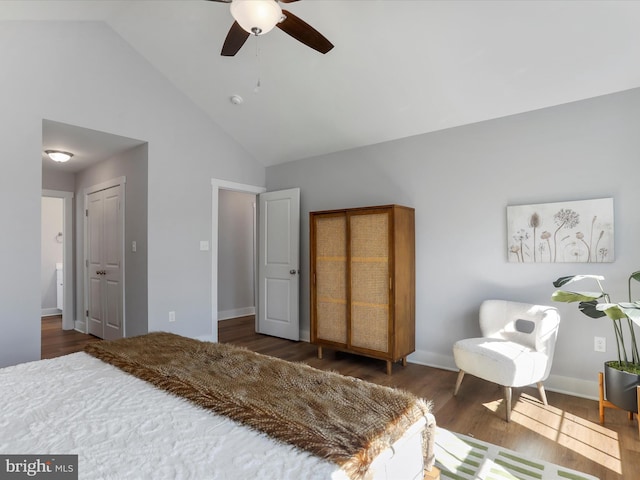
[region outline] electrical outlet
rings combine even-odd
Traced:
[[[594,351],[599,352],[606,352],[606,338],[604,337],[594,337]]]
[[[174,322],[176,321],[175,312],[176,311],[170,311],[169,314],[169,322]]]

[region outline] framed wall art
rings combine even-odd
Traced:
[[[507,245],[509,262],[518,263],[560,263],[564,262],[601,263],[614,261],[614,219],[613,198],[605,198],[591,200],[512,206],[507,206]]]

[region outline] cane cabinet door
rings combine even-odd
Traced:
[[[315,287],[313,292],[315,299],[313,303],[314,316],[316,320],[315,337],[327,343],[333,343],[337,346],[347,347],[347,231],[346,214],[342,213],[319,215],[312,217],[312,228],[316,232],[312,237],[315,252],[312,259],[314,266],[315,277],[314,281]]]

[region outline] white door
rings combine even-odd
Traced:
[[[87,269],[88,333],[109,340],[123,337],[123,294],[122,282],[123,272],[122,264],[123,254],[123,214],[121,206],[121,185],[87,194]]]
[[[258,262],[258,299],[257,312],[258,316],[257,329],[259,333],[299,341],[299,274],[300,200],[300,188],[284,190],[259,194],[259,239]]]

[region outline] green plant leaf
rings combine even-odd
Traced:
[[[622,319],[627,317],[625,313],[621,307],[618,304],[605,303],[597,305],[596,309],[603,312],[610,318],[614,320]]]
[[[605,312],[598,309],[598,304],[597,300],[586,301],[580,302],[578,307],[581,312],[587,316],[595,319],[604,317],[606,314]]]
[[[567,283],[571,282],[574,277],[575,276],[564,276],[566,277],[561,277],[552,283],[554,287],[559,288],[566,284]]]
[[[555,301],[568,303],[577,302],[588,302],[596,300],[602,297],[602,292],[574,292],[559,290],[552,293],[551,299]]]
[[[632,303],[620,303],[619,305],[621,309],[625,314],[629,318],[636,324],[640,326],[640,306],[637,301]]]
[[[569,283],[586,279],[593,279],[597,281],[604,280],[604,276],[594,275],[574,275],[570,276],[566,276],[558,278],[557,280],[553,282],[554,287],[559,288]],[[640,276],[640,271],[639,274]]]

